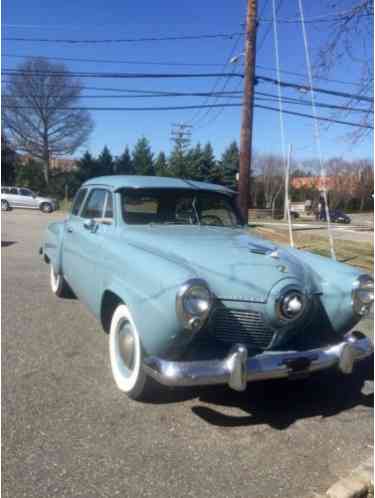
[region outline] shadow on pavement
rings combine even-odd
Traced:
[[[2,240],[1,243],[1,247],[4,248],[2,247],[7,247],[17,243],[16,241],[6,241]]]
[[[366,380],[373,380],[373,357],[357,365],[352,375],[344,376],[334,371],[316,374],[307,379],[294,381],[282,380],[250,383],[246,391],[242,393],[236,392],[225,386],[216,386],[192,389],[166,389],[158,395],[155,392],[155,399],[148,400],[152,403],[160,404],[178,402],[196,398],[202,402],[212,406],[197,405],[192,408],[193,413],[210,424],[223,427],[236,427],[266,424],[278,430],[286,429],[297,420],[316,416],[330,417],[358,406],[373,407],[374,400],[373,392],[369,394],[362,391]],[[229,407],[237,408],[245,412],[245,416],[233,416],[220,410],[220,406],[224,410]]]

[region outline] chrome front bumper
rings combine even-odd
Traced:
[[[336,366],[342,373],[351,374],[355,362],[370,356],[373,352],[373,345],[369,338],[357,331],[347,334],[342,342],[332,346],[304,351],[266,352],[253,356],[249,358],[247,349],[243,344],[238,344],[233,347],[226,358],[219,360],[196,361],[188,362],[170,361],[155,357],[147,357],[144,362],[144,368],[147,374],[163,385],[172,386],[193,386],[223,384],[227,384],[233,389],[239,391],[245,390],[247,383],[266,379],[297,378],[313,372]]]

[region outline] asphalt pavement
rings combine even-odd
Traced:
[[[373,442],[373,384],[368,363],[357,369],[351,378],[325,373],[302,381],[279,381],[251,384],[245,393],[237,393],[225,387],[166,390],[155,402],[145,404],[131,401],[114,386],[109,366],[108,339],[93,316],[76,299],[58,299],[50,292],[48,266],[41,261],[38,251],[43,231],[48,222],[60,216],[18,210],[2,214],[2,332],[3,496],[7,498],[88,497],[199,497],[304,498],[322,492],[359,463],[370,452]],[[371,332],[374,322],[368,319],[357,328]]]

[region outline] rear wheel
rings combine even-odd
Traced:
[[[117,387],[131,398],[135,400],[141,400],[146,398],[150,392],[152,381],[144,371],[142,366],[143,360],[142,346],[138,332],[128,307],[121,303],[114,311],[111,322],[109,340],[110,360],[112,372]]]
[[[53,208],[51,204],[46,202],[41,204],[40,209],[43,213],[51,213],[53,210]]]
[[[8,211],[10,208],[8,201],[7,201],[3,199],[2,201],[1,199],[1,210],[4,211]]]
[[[52,264],[50,264],[50,283],[52,292],[58,297],[65,297],[69,295],[70,289],[64,278],[62,274],[56,273],[54,269]]]

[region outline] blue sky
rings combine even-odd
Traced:
[[[164,0],[111,0],[107,2],[92,0],[53,2],[45,0],[3,0],[3,37],[94,39],[130,38],[240,32],[245,18],[246,0],[192,0],[188,1]],[[33,42],[3,42],[1,53],[18,56],[29,55],[150,62],[165,62],[203,64],[195,67],[137,64],[66,62],[67,67],[73,71],[146,72],[221,72],[231,53],[240,53],[243,49],[243,37],[227,40],[163,41],[155,42],[84,45],[73,45]],[[239,139],[240,121],[240,108],[228,108],[224,110],[196,111],[190,110],[151,112],[92,112],[96,127],[86,147],[95,155],[107,144],[114,154],[120,154],[126,145],[132,147],[138,138],[143,135],[149,138],[154,152],[169,151],[171,147],[170,133],[172,123],[190,121],[193,117],[192,143],[211,141],[217,157],[231,141]],[[242,80],[233,77],[225,83],[225,78],[173,79],[171,80],[84,79],[84,84],[88,86],[143,90],[184,91],[204,91],[223,90],[242,89]],[[341,125],[321,126],[323,157],[340,156],[348,158],[373,157],[372,136],[353,147],[343,137],[352,129]],[[282,70],[307,74],[301,28],[299,24],[281,23],[279,27],[279,46]],[[281,153],[279,113],[256,109],[254,125],[254,146],[259,153]],[[297,160],[315,156],[313,120],[285,115],[286,141],[292,144]],[[93,106],[156,106],[232,102],[236,99],[206,100],[204,96],[175,98],[99,99],[82,100],[85,104]],[[329,77],[346,83],[315,81],[315,85],[329,89],[355,93],[360,69],[347,60],[342,60],[338,66],[333,68]],[[273,32],[269,23],[261,23],[258,32],[258,45],[269,28],[269,33],[257,54],[258,75],[276,77]],[[312,58],[326,37],[325,24],[307,25]],[[328,13],[325,0],[305,1],[305,18],[311,18]],[[298,17],[298,0],[283,0],[278,17],[284,19]],[[259,12],[267,19],[272,18],[272,0],[259,0]],[[15,68],[23,59],[3,56],[2,67]],[[267,83],[258,83],[257,91],[277,94],[277,86]],[[283,80],[307,84],[307,77],[283,74]],[[342,105],[346,100],[318,95],[318,101]],[[289,105],[284,108],[311,114],[311,107]],[[345,10],[351,2],[344,0],[337,3],[336,10]],[[298,97],[296,90],[282,90],[285,96]],[[85,90],[86,96],[106,93]],[[330,115],[325,109],[318,109],[320,115]],[[353,115],[347,120],[358,121],[357,116]],[[275,107],[276,103],[264,102]],[[239,63],[238,72],[243,69]],[[232,70],[232,65],[225,72]]]

